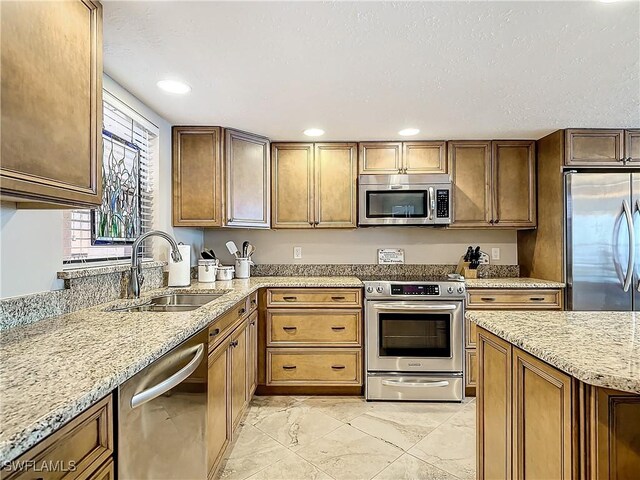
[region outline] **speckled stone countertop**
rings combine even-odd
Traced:
[[[522,277],[516,278],[489,278],[465,279],[465,284],[467,288],[499,288],[503,289],[516,288],[536,288],[540,289],[549,288],[564,288],[566,284],[553,281]]]
[[[0,339],[0,463],[14,459],[158,358],[213,321],[240,300],[261,287],[362,287],[362,282],[354,277],[258,277],[250,279],[194,285],[188,288],[166,288],[146,292],[140,300],[119,300],[4,331]],[[115,312],[107,309],[126,304],[142,303],[150,296],[160,293],[193,291],[226,292],[223,296],[193,311],[164,313],[150,312],[137,313]]]
[[[629,312],[502,311],[466,311],[467,317],[479,326],[587,384],[640,394],[640,314]]]

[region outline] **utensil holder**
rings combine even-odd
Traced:
[[[241,279],[245,279],[250,278],[250,267],[253,263],[250,258],[244,258],[242,257],[235,260],[235,277]]]

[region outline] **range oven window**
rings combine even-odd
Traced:
[[[434,357],[447,358],[451,357],[451,318],[449,314],[443,313],[418,314],[410,313],[378,313],[379,327],[379,357],[412,357],[429,358]]]
[[[366,192],[366,214],[367,218],[426,218],[428,214],[428,192],[425,190],[404,190],[402,191],[372,191]]]

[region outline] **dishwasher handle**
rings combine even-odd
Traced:
[[[197,368],[203,359],[205,350],[205,344],[203,343],[198,346],[195,354],[193,358],[187,365],[177,372],[159,383],[141,392],[134,395],[131,400],[131,408],[134,409],[152,400],[174,388],[188,378]]]

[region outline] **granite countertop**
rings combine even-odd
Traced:
[[[583,382],[591,385],[640,394],[640,314],[631,312],[503,311],[467,311],[466,315],[472,322]]]
[[[362,287],[362,282],[354,277],[257,277],[249,279],[205,284],[197,283],[187,288],[164,288],[147,292],[137,301],[122,299],[5,331],[0,338],[0,463],[16,458],[101,398],[108,394],[133,375],[198,331],[205,327],[247,295],[263,287]],[[143,302],[147,298],[160,293],[193,291],[212,292],[226,292],[223,296],[204,306],[189,312],[158,313],[154,312],[134,313],[107,311],[111,307]]]
[[[489,278],[465,279],[465,284],[467,288],[498,288],[502,289],[517,288],[537,288],[541,289],[548,288],[564,288],[566,284],[559,282],[523,277],[516,277],[514,278]]]

